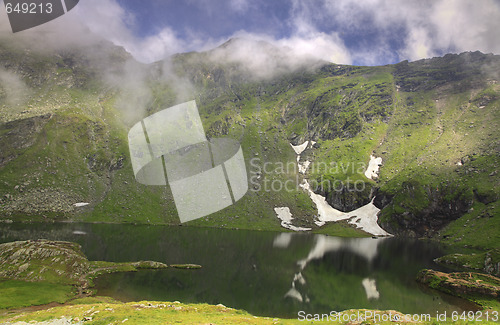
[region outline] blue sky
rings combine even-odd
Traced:
[[[379,65],[439,56],[450,52],[455,53],[480,50],[485,53],[500,54],[500,0],[422,0],[416,1],[388,0],[183,0],[81,0],[78,6],[63,17],[47,24],[41,30],[57,33],[66,30],[81,31],[80,38],[86,38],[89,31],[123,47],[138,60],[144,62],[153,62],[180,52],[209,50],[234,37],[265,40],[275,45],[288,49],[295,56],[311,56],[336,63],[364,65]],[[8,30],[3,19],[0,23],[0,31]],[[26,33],[37,33],[35,29]]]
[[[259,36],[278,43],[288,45],[301,44],[298,39],[312,43],[324,41],[315,52],[324,59],[336,59],[341,63],[364,64],[368,65],[394,63],[406,59],[412,60],[444,54],[450,52],[476,51],[499,53],[500,2],[496,0],[434,0],[412,1],[378,0],[232,0],[189,0],[185,1],[167,0],[138,1],[132,0],[117,0],[117,4],[133,15],[134,19],[130,26],[138,38],[152,38],[166,30],[183,43],[184,50],[202,50],[215,45],[237,35]],[[323,52],[332,51],[331,56]]]
[[[261,1],[256,0],[251,2],[237,1],[200,1],[154,0],[145,2],[141,1],[118,0],[119,4],[134,14],[136,18],[135,31],[141,37],[154,35],[166,27],[174,29],[179,38],[189,38],[192,33],[197,33],[208,38],[229,38],[235,31],[244,30],[259,33],[269,33],[278,38],[290,36],[290,30],[287,26],[287,22],[292,5],[291,1],[285,0]]]

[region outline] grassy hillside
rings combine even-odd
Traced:
[[[168,70],[165,61],[146,66],[136,63],[122,50],[101,44],[112,64],[105,65],[89,56],[70,52],[53,55],[26,53],[12,45],[1,43],[0,48],[0,121],[0,218],[6,220],[63,220],[171,224],[179,223],[169,187],[144,186],[136,182],[132,171],[126,138],[129,127],[141,118],[182,101],[196,99],[207,137],[230,137],[242,143],[251,190],[237,203],[219,212],[189,223],[193,225],[272,230],[282,229],[273,208],[287,205],[294,216],[294,225],[317,228],[312,221],[317,211],[306,193],[298,185],[303,181],[296,164],[296,156],[289,143],[296,145],[308,140],[317,142],[303,153],[302,159],[313,161],[305,177],[338,209],[350,210],[376,197],[375,203],[381,210],[379,223],[392,233],[414,236],[434,236],[451,243],[488,248],[497,247],[500,240],[500,216],[498,200],[500,194],[499,153],[500,57],[475,52],[380,67],[364,67],[318,64],[264,77],[255,75],[240,63],[216,60],[211,52],[174,55]],[[371,154],[383,158],[379,179],[369,180],[363,175]],[[126,76],[139,71],[140,87],[125,88]],[[363,190],[333,190],[330,184],[359,185]],[[344,225],[327,225],[328,232],[343,233]],[[12,91],[12,84],[24,89],[21,93]],[[82,208],[73,205],[80,202],[90,203]],[[111,76],[124,82],[110,83]],[[347,206],[337,202],[356,202]]]

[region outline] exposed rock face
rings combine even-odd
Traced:
[[[336,89],[331,89],[315,97],[299,99],[288,104],[285,110],[283,119],[286,124],[307,129],[304,135],[299,140],[299,142],[305,139],[320,139],[325,140],[339,138],[353,138],[361,131],[364,123],[377,119],[386,120],[390,114],[389,111],[393,101],[391,93],[391,85],[388,83],[379,83],[375,85],[360,84],[353,82],[344,85]],[[353,106],[360,107],[358,113],[352,110]],[[351,72],[340,68],[340,74]],[[332,72],[335,76],[338,72]],[[351,69],[356,70],[355,66]]]
[[[374,189],[371,184],[365,182],[362,187],[359,182],[356,187],[352,184],[347,184],[343,186],[336,189],[324,189],[320,187],[315,192],[325,197],[327,202],[334,208],[343,212],[349,212],[357,209],[369,203],[373,197]]]
[[[2,130],[6,136],[0,138],[0,168],[2,167],[19,156],[22,151],[32,146],[40,132],[53,115],[50,114],[13,121],[9,122],[2,126]]]
[[[414,184],[403,184],[402,191],[394,195],[384,193],[379,191],[374,203],[378,208],[384,209],[381,214],[390,213],[390,219],[383,218],[379,219],[380,225],[391,233],[404,236],[417,237],[431,236],[452,221],[457,219],[463,215],[469,210],[473,203],[471,199],[457,193],[451,193],[448,191],[438,191],[426,186],[422,187]],[[413,207],[398,205],[399,197],[408,197],[416,201],[417,205]]]

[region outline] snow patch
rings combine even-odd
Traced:
[[[305,174],[310,164],[310,161],[305,161],[305,162],[301,164],[300,162],[298,165],[298,167],[299,173]]]
[[[391,234],[387,232],[379,226],[377,222],[378,218],[377,215],[380,210],[373,203],[373,198],[371,202],[357,209],[346,214],[347,218],[352,218],[348,223],[355,225],[364,231],[369,233],[373,235],[382,236],[391,236]]]
[[[292,215],[290,211],[289,207],[276,207],[274,209],[277,216],[281,220],[281,226],[288,229],[295,231],[308,231],[312,228],[297,227],[291,224],[291,222],[293,219]]]
[[[296,153],[298,155],[299,155],[306,149],[309,142],[310,141],[305,141],[303,144],[295,146],[291,144],[290,144],[293,149]]]
[[[344,217],[344,213],[331,207],[326,201],[326,198],[320,195],[313,192],[310,188],[310,186],[306,179],[302,184],[298,185],[308,192],[310,197],[315,204],[318,210],[318,220],[314,222],[319,226],[321,226],[330,221],[338,221],[343,220],[349,218],[345,216]]]
[[[82,207],[90,204],[85,202],[81,202],[79,203],[72,204],[76,207]]]
[[[314,223],[320,227],[326,224],[326,222],[335,222],[343,220],[350,219],[349,223],[366,232],[378,236],[392,236],[377,224],[378,219],[377,215],[380,210],[373,204],[373,200],[369,203],[357,209],[347,213],[335,209],[328,204],[325,197],[315,193],[311,189],[309,184],[306,179],[299,186],[307,191],[311,199],[318,209],[318,215]],[[281,223],[282,227],[296,231],[304,231],[311,230],[311,228],[296,227],[291,224],[292,216],[288,207],[275,208],[276,215],[283,221]],[[382,158],[370,155],[370,163],[364,175],[368,178],[378,177],[379,166],[382,162]],[[305,174],[310,164],[310,160],[300,164],[300,155],[307,147],[309,141],[307,141],[297,147],[290,144],[297,154],[297,158],[299,173]]]
[[[335,209],[328,204],[325,197],[315,193],[310,188],[309,184],[306,179],[300,186],[301,187],[308,192],[310,197],[315,204],[318,210],[318,215],[315,224],[321,227],[327,222],[338,221],[350,219],[349,223],[356,226],[358,228],[373,235],[382,236],[391,236],[391,234],[387,232],[379,226],[377,222],[378,218],[377,215],[380,210],[373,204],[373,200],[369,203],[357,209],[347,213]]]
[[[379,165],[383,164],[382,163],[382,158],[380,157],[376,157],[372,155],[370,155],[370,160],[366,171],[365,172],[365,176],[370,179],[373,179],[378,177]]]

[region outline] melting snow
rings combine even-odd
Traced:
[[[355,225],[366,232],[379,236],[392,236],[379,226],[377,222],[378,218],[377,215],[380,210],[373,203],[373,198],[371,202],[357,209],[346,214],[347,218],[352,218],[348,223]]]
[[[310,164],[310,161],[305,161],[303,164],[299,163],[298,165],[298,169],[300,173],[305,174]],[[299,156],[298,156],[299,158],[301,157]]]
[[[311,230],[311,228],[307,228],[292,226],[291,222],[293,219],[292,215],[289,208],[287,207],[278,207],[274,209],[278,217],[281,221],[282,219],[281,226],[283,227],[291,230],[298,231],[307,231]]]
[[[305,141],[303,144],[296,146],[295,146],[291,144],[290,144],[295,152],[296,152],[297,155],[299,155],[305,150],[307,146],[309,141]]]
[[[366,171],[365,172],[365,176],[370,179],[376,178],[378,177],[379,165],[382,164],[382,158],[380,157],[376,157],[372,155],[370,155],[370,159],[369,164]]]
[[[377,215],[380,210],[373,204],[373,200],[369,203],[357,209],[347,213],[335,209],[328,204],[325,197],[315,193],[312,191],[308,182],[305,180],[299,186],[309,193],[311,199],[318,209],[318,215],[315,224],[320,227],[327,222],[334,222],[349,219],[349,223],[364,231],[373,235],[382,236],[392,236],[377,224],[378,219]],[[302,231],[311,230],[311,228],[296,227],[291,224],[292,216],[288,207],[275,208],[276,215],[282,220],[281,226],[296,231]],[[365,173],[366,177],[372,179],[378,176],[379,165],[382,163],[382,158],[371,155],[369,165]],[[298,169],[300,173],[305,174],[310,164],[310,160],[303,163],[299,163],[300,155],[307,147],[309,141],[307,141],[297,147],[290,144],[297,154]]]
[[[373,235],[382,236],[391,236],[391,234],[387,232],[379,226],[377,222],[378,218],[377,215],[380,210],[373,204],[373,200],[369,203],[355,210],[346,213],[339,210],[335,209],[328,204],[325,197],[315,193],[311,190],[307,181],[300,185],[300,186],[308,192],[310,197],[317,207],[318,211],[318,216],[315,222],[316,226],[322,226],[327,222],[337,221],[351,219],[349,223],[356,226],[358,228]]]
[[[299,186],[309,193],[311,199],[318,209],[318,215],[315,224],[320,227],[327,222],[334,222],[349,219],[349,223],[364,231],[373,235],[382,236],[392,236],[377,224],[378,219],[377,215],[380,210],[373,204],[373,200],[369,203],[357,209],[347,213],[335,209],[328,204],[325,197],[315,193],[312,191],[308,182],[305,180]],[[294,230],[311,230],[308,228],[298,228],[291,225],[292,216],[288,208],[274,208],[282,222],[283,227]],[[371,179],[377,177],[379,166],[382,162],[382,158],[371,155],[369,165],[365,173],[366,177]],[[290,144],[297,154],[297,163],[300,159],[300,154],[307,147],[308,141],[296,147]],[[298,168],[300,173],[305,174],[310,164],[310,160],[303,163],[298,163]],[[278,210],[280,209],[288,209],[286,210]]]
[[[308,192],[310,197],[317,207],[318,211],[318,220],[314,222],[319,226],[323,225],[328,221],[338,221],[343,220],[348,218],[340,211],[333,208],[326,202],[326,198],[320,195],[313,192],[310,188],[310,186],[306,179],[300,186]]]

